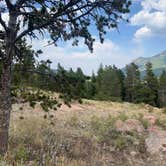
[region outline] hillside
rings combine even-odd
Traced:
[[[156,75],[159,76],[164,69],[166,69],[166,51],[163,51],[163,52],[154,56],[145,58],[146,57],[140,57],[133,61],[135,64],[139,66],[139,70],[140,70],[142,75],[146,74],[145,73],[145,65],[147,62],[151,62],[153,66],[153,70]]]
[[[71,108],[64,105],[56,111],[52,111],[48,113],[42,111],[38,104],[34,110],[27,103],[21,104],[14,104],[11,119],[9,150],[8,156],[4,158],[0,158],[0,165],[10,166],[11,165],[33,166],[37,165],[64,166],[103,166],[141,166],[157,166],[155,165],[165,166],[166,159],[165,153],[166,149],[165,145],[166,139],[166,109],[159,109],[148,105],[142,104],[137,105],[128,103],[108,102],[100,101],[84,100],[83,104],[73,103]],[[22,108],[24,108],[24,114],[22,109]]]

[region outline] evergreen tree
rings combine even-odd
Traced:
[[[143,81],[145,82],[143,82],[144,88],[143,86],[142,94],[144,97],[144,102],[150,104],[154,106],[158,106],[158,80],[156,76],[154,74],[152,69],[152,65],[149,61],[146,65],[146,74]]]
[[[121,98],[123,102],[125,98],[125,91],[124,82],[125,76],[123,72],[121,71],[123,70],[118,69],[117,72],[118,72],[118,76],[120,81],[121,89]]]
[[[77,83],[75,88],[77,89],[76,93],[78,97],[81,97],[79,98],[84,97],[85,97],[85,86],[86,78],[81,68],[77,68],[76,74],[77,78]]]
[[[97,81],[96,87],[98,91],[99,90],[101,86],[102,75],[104,71],[103,66],[101,63],[97,72],[97,79],[96,77]]]
[[[37,66],[36,69],[37,74],[35,78],[36,78],[35,82],[35,86],[40,88],[43,89],[47,90],[51,90],[53,89],[53,85],[52,85],[54,80],[52,80],[54,75],[53,71],[51,70],[50,65],[52,62],[49,60],[45,60],[47,61],[42,60]]]
[[[92,74],[91,79],[87,80],[86,81],[86,98],[91,99],[93,99],[95,96],[97,92],[96,83],[96,77],[93,71]]]
[[[15,59],[15,63],[13,63],[13,70],[12,85],[16,86],[20,86],[21,85],[23,86],[28,85],[26,86],[30,85],[32,86],[34,78],[34,76],[33,71],[35,70],[36,60],[35,58],[40,54],[43,52],[41,50],[35,51],[33,50],[31,45],[28,45],[26,40],[24,39],[25,40],[21,40],[17,43],[17,47],[18,47],[20,51],[19,52],[19,57]]]
[[[166,72],[164,69],[161,75],[160,74],[159,83],[159,93],[158,91],[159,95],[159,103],[160,107],[166,107]]]
[[[100,66],[100,72],[97,73],[101,74],[97,77],[97,94],[97,98],[104,100],[121,100],[122,98],[121,93],[122,95],[122,82],[119,71],[115,66],[106,66],[103,70]]]
[[[138,102],[139,90],[141,82],[140,77],[140,73],[137,65],[133,63],[130,63],[132,64],[126,66],[126,76],[124,81],[125,93],[125,100],[129,102]]]

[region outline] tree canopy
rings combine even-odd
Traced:
[[[28,36],[31,38],[38,38],[41,34],[43,37],[46,33],[52,40],[55,45],[59,39],[65,41],[73,39],[73,45],[78,45],[78,41],[79,37],[84,37],[84,42],[92,52],[94,39],[91,34],[89,30],[91,25],[95,25],[98,31],[101,42],[104,40],[103,35],[106,33],[105,28],[117,28],[118,21],[123,18],[122,15],[129,12],[129,7],[132,3],[128,0],[66,0],[29,0],[18,0],[14,1],[6,0],[0,0],[0,22],[3,29],[0,34],[2,40],[7,35],[11,35],[7,33],[13,28],[14,34],[14,44],[22,38]],[[9,23],[8,25],[4,19],[3,21],[2,15],[4,13],[9,13]]]

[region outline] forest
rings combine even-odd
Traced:
[[[98,69],[97,73],[92,72],[92,76],[88,76],[83,73],[82,69],[78,67],[74,72],[72,68],[68,70],[64,69],[59,63],[56,69],[51,69],[51,60],[43,61],[38,61],[36,56],[37,56],[43,52],[40,50],[35,52],[31,47],[26,45],[24,40],[24,49],[22,49],[24,54],[24,59],[18,60],[13,66],[14,74],[13,72],[12,84],[13,88],[30,87],[35,87],[40,89],[47,90],[55,92],[59,92],[65,96],[65,100],[68,104],[72,99],[80,100],[80,103],[82,98],[98,100],[115,101],[119,102],[142,103],[150,104],[150,105],[158,107],[166,107],[166,72],[164,69],[162,73],[158,78],[153,72],[153,67],[151,63],[147,63],[146,66],[145,76],[142,79],[137,65],[133,63],[130,64],[125,67],[125,72],[115,66],[104,66],[101,64]]]

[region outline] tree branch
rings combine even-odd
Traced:
[[[5,0],[7,6],[9,11],[11,11],[11,10],[13,6],[11,2],[9,1],[11,0]]]
[[[25,72],[30,73],[37,74],[45,76],[48,76],[52,78],[56,81],[58,80],[56,76],[50,73],[46,72],[42,72],[38,70],[32,69],[18,69],[15,71]]]
[[[54,21],[58,19],[57,18],[63,14],[63,15],[67,15],[71,12],[67,10],[70,5],[73,5],[73,2],[71,2],[65,6],[62,11],[60,11],[56,13],[49,19],[48,20],[48,21],[40,25],[32,27],[34,28],[32,29],[28,29],[24,31],[18,36],[17,37],[15,41],[16,42],[21,39],[21,38],[25,36],[29,33],[35,30],[38,30],[42,28],[46,28],[49,24],[50,25],[51,22],[56,22]],[[83,6],[76,8],[78,9],[73,9],[72,12],[76,12],[81,10],[82,9],[86,7],[92,7],[84,13],[83,13],[77,17],[74,18],[69,20],[61,19],[63,20],[59,19],[59,21],[68,22],[70,22],[75,21],[89,14],[97,5],[95,2],[92,6],[92,3],[91,5],[87,4]],[[74,2],[77,3],[77,1]],[[30,12],[29,14],[31,14]]]
[[[15,5],[17,7],[15,8],[19,8],[28,0],[18,0]]]
[[[0,39],[3,40],[4,40],[5,36],[5,33],[4,32],[0,30]]]

